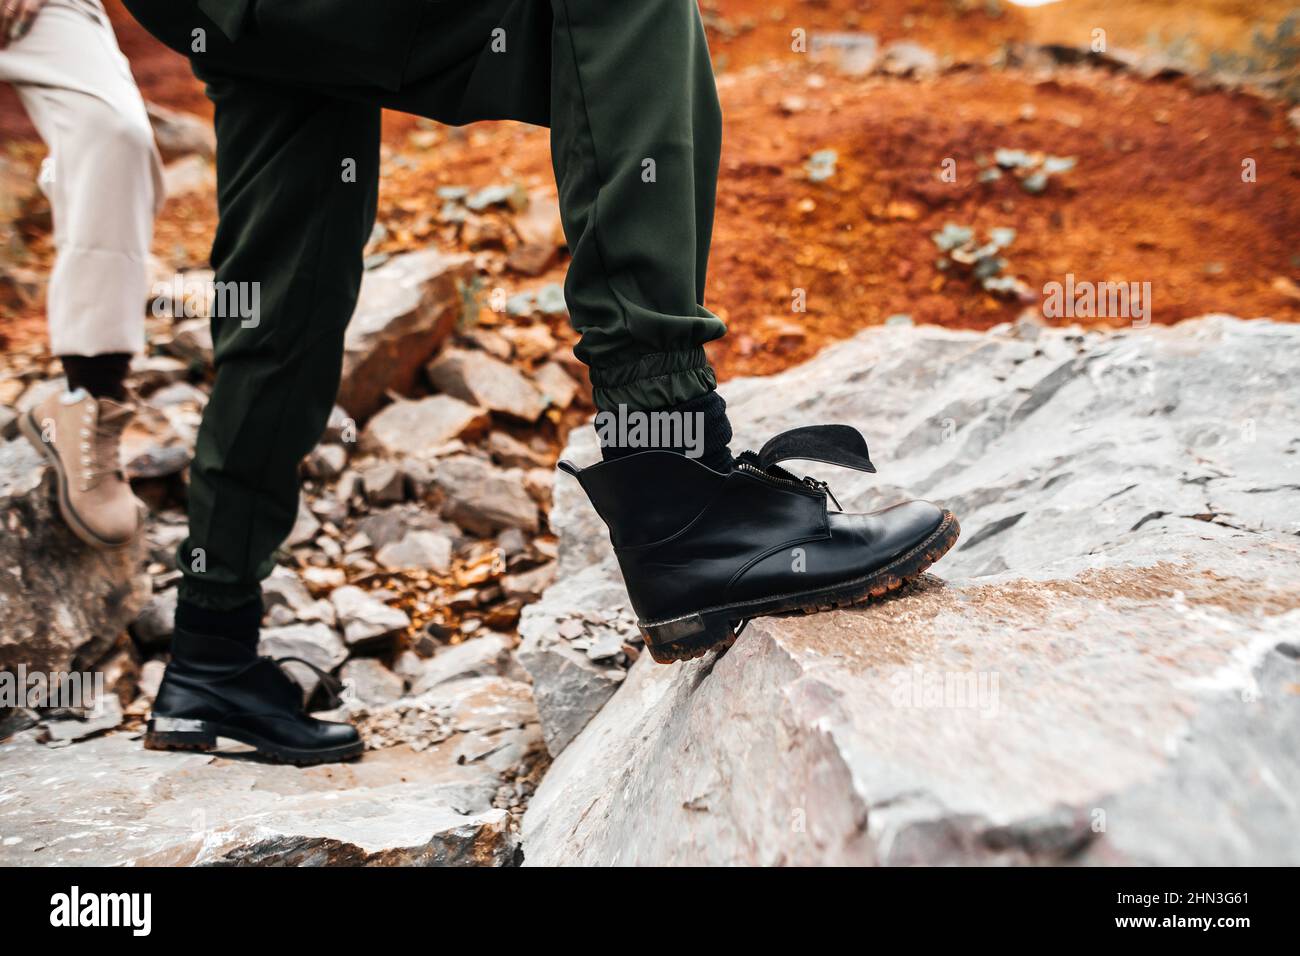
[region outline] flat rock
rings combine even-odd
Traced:
[[[548,247],[556,249],[565,245],[565,241],[557,198],[549,191],[538,190],[530,193],[527,208],[513,218],[512,224],[523,242],[530,245]]]
[[[539,276],[548,270],[556,261],[559,250],[551,243],[524,243],[511,250],[506,259],[506,268],[525,276]]]
[[[405,630],[411,623],[407,614],[399,609],[390,607],[361,588],[353,585],[346,585],[331,592],[330,600],[335,609],[337,623],[343,630],[344,639],[349,646],[355,646],[379,638],[387,637]]]
[[[377,454],[395,458],[410,456],[416,458],[432,456],[455,439],[474,436],[486,430],[491,419],[487,411],[448,395],[435,395],[423,399],[398,401],[386,407],[372,418],[362,435],[362,448]]]
[[[529,422],[536,421],[546,407],[542,394],[534,384],[513,366],[482,351],[458,349],[448,349],[432,361],[425,370],[431,384],[439,391],[483,408]]]
[[[119,698],[115,694],[109,693],[96,699],[93,706],[81,715],[44,720],[39,727],[37,738],[40,742],[52,747],[62,747],[115,729],[122,723],[123,713]]]
[[[503,676],[509,671],[512,644],[509,638],[504,635],[494,633],[470,639],[442,649],[431,658],[414,666],[412,674],[411,695],[420,695],[443,683],[467,677],[492,676]]]
[[[388,746],[399,742],[423,749],[462,733],[496,734],[537,723],[537,713],[529,686],[521,681],[494,675],[459,678],[438,684],[418,695],[410,695],[385,707],[371,708],[360,715],[358,723],[371,746]]]
[[[368,502],[372,504],[386,504],[400,502],[405,498],[405,477],[401,468],[398,464],[388,461],[376,461],[362,468],[360,472],[363,491]]]
[[[538,321],[523,325],[503,326],[500,331],[502,336],[510,342],[518,359],[528,362],[537,361],[553,353],[559,345],[551,330],[543,323]],[[531,303],[529,311],[537,307],[537,300],[532,293],[527,293]],[[560,307],[563,311],[563,295],[560,291]]]
[[[411,503],[376,511],[363,517],[357,522],[356,529],[367,537],[374,547],[380,548],[391,542],[400,541],[410,530],[422,530],[435,531],[452,539],[459,533],[455,527],[431,513],[427,507]]]
[[[345,350],[338,404],[360,422],[378,410],[389,392],[407,393],[417,381],[424,365],[453,331],[463,308],[461,290],[474,276],[474,266],[469,255],[445,255],[432,248],[393,257],[378,268],[365,272],[358,303],[345,335]]]
[[[459,765],[450,745],[417,753],[401,746],[366,754],[361,761],[303,769],[242,759],[237,750],[216,754],[147,752],[133,735],[114,733],[74,745],[75,750],[50,750],[27,738],[31,731],[0,746],[5,773],[0,811],[0,833],[19,839],[0,841],[0,865],[166,866],[181,865],[510,865],[516,857],[507,811],[491,807],[495,776],[481,765]]]
[[[500,469],[487,460],[470,455],[455,455],[439,462],[433,481],[444,496],[442,515],[468,531],[486,536],[507,528],[517,528],[527,531],[537,531],[540,525],[540,516],[536,503],[529,494],[524,473],[516,469]]]
[[[554,582],[556,575],[556,562],[550,562],[527,571],[506,575],[502,578],[501,585],[504,594],[509,598],[517,598],[527,603],[537,600],[546,589]]]
[[[394,702],[403,695],[404,681],[375,658],[355,658],[344,664],[339,674],[345,684],[345,700],[349,697],[364,706],[379,706]]]
[[[528,445],[503,431],[493,431],[489,436],[486,447],[495,462],[505,467],[514,467],[527,468],[547,466],[550,462],[547,456],[533,449]]]
[[[325,480],[331,480],[341,475],[346,468],[348,459],[347,449],[340,444],[324,443],[317,446],[308,456],[304,463],[304,469],[310,477]]]
[[[347,646],[335,630],[322,622],[298,623],[261,629],[258,652],[271,658],[300,657],[328,672],[339,666],[348,656]],[[319,675],[306,666],[294,660],[282,665],[303,689],[305,700],[310,698],[320,683]]]
[[[572,404],[580,389],[579,385],[558,362],[550,361],[540,366],[533,374],[534,382],[549,404],[561,408],[567,408]]]
[[[147,395],[169,384],[182,380],[188,372],[188,365],[176,358],[162,355],[153,356],[145,355],[137,355],[132,358],[130,366],[130,376],[137,389]]]
[[[913,495],[938,500],[961,517],[964,539],[926,577],[896,598],[849,611],[755,620],[729,652],[667,667],[642,655],[611,699],[559,754],[528,808],[522,835],[528,864],[997,864],[1294,865],[1300,862],[1300,762],[1299,654],[1300,572],[1295,539],[1300,487],[1294,478],[1300,393],[1293,387],[1300,328],[1217,316],[1167,326],[1102,334],[1043,328],[1036,339],[901,326],[870,330],[781,376],[731,382],[724,388],[739,447],[753,447],[783,428],[825,420],[855,424],[867,437],[880,473],[872,476],[816,466],[848,510],[870,510]],[[594,547],[564,551],[569,529],[593,530],[577,506],[550,516],[561,537],[561,577],[520,624],[525,647],[563,653],[578,630],[559,617],[608,606],[618,572]],[[547,684],[532,664],[539,710],[548,738]]]
[[[313,604],[314,600],[303,581],[295,571],[283,565],[277,565],[262,583],[263,604],[267,610],[278,605],[283,605],[296,612],[303,611]]]
[[[151,596],[148,577],[141,572],[146,543],[143,534],[123,550],[106,552],[87,547],[65,527],[55,500],[55,478],[52,469],[24,437],[0,444],[0,591],[0,669],[25,664],[30,671],[67,671],[90,667],[117,641]]]
[[[391,570],[421,569],[444,574],[450,570],[453,546],[452,540],[445,534],[427,530],[414,530],[405,534],[400,540],[386,544],[377,551],[376,558],[380,565]]]

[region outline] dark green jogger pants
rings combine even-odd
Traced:
[[[582,336],[575,354],[589,366],[599,408],[655,409],[695,398],[716,386],[702,346],[725,332],[722,322],[702,306],[721,137],[717,95],[696,0],[224,0],[126,0],[126,7],[160,40],[189,57],[215,106],[219,221],[211,256],[218,283],[259,283],[260,313],[256,326],[234,316],[213,318],[216,378],[191,469],[189,538],[179,548],[185,599],[211,608],[234,607],[254,598],[297,514],[299,460],[318,442],[338,390],[344,330],[358,298],[363,255],[376,213],[381,106],[452,124],[505,118],[549,126],[562,220],[572,257],[564,289],[573,324]],[[348,159],[355,164],[355,178],[341,175]]]

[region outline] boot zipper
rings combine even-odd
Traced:
[[[843,508],[838,501],[827,483],[810,477],[805,477],[803,481],[815,489],[824,492],[835,505],[837,511],[843,512]]]
[[[807,476],[801,481],[786,479],[771,474],[758,467],[746,462],[742,461],[737,463],[739,468],[755,475],[768,482],[802,489],[805,488],[826,494],[835,505],[837,510],[843,511],[842,507],[831,491],[827,483]]]

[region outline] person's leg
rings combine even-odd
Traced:
[[[61,513],[76,535],[96,547],[116,547],[129,541],[138,529],[139,506],[120,470],[120,435],[134,414],[124,386],[131,355],[141,349],[149,251],[155,213],[162,199],[161,167],[144,106],[103,11],[90,0],[78,6],[51,3],[41,10],[25,36],[0,51],[0,79],[12,82],[50,152],[40,178],[52,204],[56,257],[46,297],[52,352],[61,358],[67,380],[67,393],[49,398],[27,414],[21,426],[56,467]]]
[[[221,735],[245,741],[274,759],[313,764],[356,756],[363,749],[355,728],[306,716],[297,689],[279,667],[256,654],[262,610],[260,583],[274,566],[274,552],[293,527],[299,500],[297,465],[320,438],[336,397],[341,372],[344,331],[356,304],[363,270],[362,251],[374,223],[378,184],[380,108],[356,86],[327,86],[311,73],[321,61],[295,55],[295,39],[262,34],[232,42],[189,0],[128,0],[128,8],[159,39],[188,56],[214,104],[219,222],[211,255],[219,301],[257,304],[253,310],[213,316],[215,382],[199,432],[189,488],[189,535],[178,548],[177,563],[183,574],[169,665],[149,721],[144,745],[156,749],[210,749]],[[349,63],[335,59],[331,74],[348,78]],[[191,51],[187,45],[197,29],[204,41]]]
[[[575,326],[583,335],[575,353],[590,366],[597,408],[658,409],[702,396],[717,385],[702,345],[725,334],[725,326],[703,306],[721,140],[720,112],[704,32],[695,0],[656,0],[632,4],[612,4],[598,0],[552,0],[555,15],[551,95],[552,150],[564,226],[573,256],[564,288]]]
[[[87,2],[84,8],[52,3],[41,10],[27,35],[0,52],[0,80],[13,82],[36,128],[51,150],[41,181],[51,201],[57,257],[50,277],[47,303],[53,354],[91,356],[112,353],[135,353],[143,348],[144,306],[154,217],[163,200],[161,166],[143,103],[104,13],[94,15],[98,5]]]
[[[239,290],[242,302],[258,301],[258,314],[213,316],[215,382],[198,437],[189,490],[189,535],[178,551],[182,602],[215,610],[236,609],[260,598],[260,581],[273,567],[273,553],[294,525],[299,499],[297,465],[321,436],[336,395],[341,371],[344,332],[357,300],[363,268],[362,251],[374,222],[378,180],[380,112],[377,107],[288,87],[210,76],[207,89],[215,107],[219,222],[211,256],[217,287]]]
[[[602,411],[674,412],[697,417],[703,424],[703,459],[720,470],[729,467],[730,428],[703,345],[725,333],[724,324],[703,306],[721,140],[720,111],[703,27],[695,0],[645,0],[636,4],[586,0],[499,0],[495,3],[434,5],[409,57],[407,83],[384,104],[455,124],[484,119],[517,119],[549,126],[563,224],[572,256],[564,288],[572,322],[582,337],[574,353],[590,366],[596,405]],[[606,445],[610,458],[641,449]]]
[[[274,566],[273,554],[293,526],[299,502],[298,464],[321,436],[338,390],[345,329],[359,294],[363,248],[374,222],[378,178],[379,108],[323,94],[232,78],[207,76],[208,92],[215,105],[219,221],[211,256],[217,286],[230,302],[257,303],[257,309],[213,316],[215,381],[198,435],[189,488],[189,533],[176,554],[182,574],[170,663],[151,716],[145,746],[156,749],[208,749],[220,735],[242,740],[271,758],[316,764],[357,755],[363,747],[353,727],[307,717],[297,690],[278,667],[256,656],[262,610],[260,582]]]

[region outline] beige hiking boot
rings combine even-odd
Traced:
[[[82,390],[73,393],[57,394],[38,404],[20,419],[20,429],[52,463],[58,476],[58,498],[62,515],[71,529],[80,539],[97,548],[112,549],[129,544],[139,528],[141,502],[133,495],[120,463],[121,434],[135,415],[134,405],[104,398],[97,400]]]

